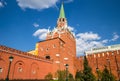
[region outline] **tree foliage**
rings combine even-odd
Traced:
[[[50,80],[54,77],[53,76],[52,73],[48,73],[45,77],[45,79]]]
[[[66,76],[67,78],[66,71],[67,70],[58,70],[56,74],[57,76],[55,77],[58,77],[58,81],[66,81]],[[70,72],[68,76],[69,81],[74,81],[74,80],[73,76]]]
[[[59,70],[57,72],[58,81],[65,81],[66,77],[66,71],[64,69],[63,71]]]
[[[102,76],[101,81],[116,81],[115,78],[112,73],[110,73],[108,69],[106,68],[108,67],[105,67],[102,73]]]
[[[69,81],[74,81],[73,75],[70,73],[69,76]]]
[[[92,70],[88,63],[88,61],[85,55],[84,60],[84,65],[83,63],[84,68],[83,72],[81,71],[76,72],[75,79],[77,81],[96,81],[96,78],[92,72]]]
[[[96,79],[92,72],[92,70],[88,63],[88,61],[85,55],[84,58],[84,68],[83,73],[84,77],[83,75],[84,81],[96,81]]]
[[[83,73],[81,71],[77,71],[75,76],[75,80],[78,81],[84,81],[83,77]]]

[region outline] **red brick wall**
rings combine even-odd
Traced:
[[[116,65],[118,64],[119,71],[120,69],[120,50],[114,50],[114,51],[100,52],[101,53],[91,54],[87,56],[87,57],[89,64],[92,68],[93,73],[96,74],[96,68],[98,63],[98,69],[99,67],[100,71],[104,71],[103,70],[106,65],[109,70],[109,72],[111,67],[111,71],[115,76],[116,77],[118,78],[118,74],[117,67],[118,66]],[[110,66],[109,68],[109,63],[107,59],[111,60],[110,61]],[[116,64],[116,60],[118,61],[117,62],[117,64]],[[116,57],[116,58],[115,60],[115,55]]]
[[[49,71],[50,73],[53,67],[52,66],[52,61],[49,61],[44,59],[40,57],[37,57],[27,53],[23,52],[13,49],[6,47],[0,46],[0,68],[4,69],[2,71],[1,73],[0,71],[0,79],[5,79],[7,75],[9,62],[9,56],[11,56],[11,54],[14,58],[12,63],[11,66],[9,78],[12,79],[44,79],[45,75],[47,75]]]

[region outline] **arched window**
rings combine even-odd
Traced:
[[[119,54],[119,50],[117,50],[117,54]]]
[[[3,71],[3,68],[0,68],[0,73],[4,72]]]
[[[104,57],[104,53],[102,53],[103,58]]]
[[[65,21],[64,17],[63,19],[63,23]]]
[[[96,58],[96,55],[94,53],[94,58]]]
[[[59,20],[61,23],[61,18]]]
[[[112,55],[114,55],[114,51],[112,51]]]
[[[49,59],[50,59],[50,56],[48,55],[44,58]]]
[[[18,72],[22,72],[23,69],[20,67],[18,67]]]
[[[23,79],[21,78],[25,76],[23,74],[27,73],[26,72],[25,63],[22,61],[20,60],[16,62],[15,65],[13,77],[15,79]]]
[[[30,74],[31,79],[38,79],[39,77],[38,78],[39,74],[38,76],[39,72],[39,67],[37,63],[33,62],[31,65]]]

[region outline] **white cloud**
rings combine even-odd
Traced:
[[[77,56],[83,55],[86,50],[90,50],[91,48],[104,46],[105,43],[107,43],[107,40],[100,41],[101,37],[96,33],[90,32],[86,32],[84,33],[80,33],[76,34],[76,46],[77,52]]]
[[[84,33],[80,33],[76,34],[76,44],[77,52],[77,56],[83,55],[85,51],[90,50],[92,48],[101,47],[108,43],[113,42],[111,41],[116,41],[119,37],[119,35],[115,33],[113,33],[113,38],[111,39],[101,39],[101,37],[96,33],[90,32],[86,32]]]
[[[68,29],[73,32],[74,30],[74,28],[70,26],[68,26]]]
[[[0,2],[0,7],[3,7],[4,6],[2,2]]]
[[[35,27],[39,27],[39,24],[37,23],[33,23],[34,28]]]
[[[0,8],[4,7],[4,6],[8,4],[3,0],[1,0],[0,3]]]
[[[39,29],[35,32],[34,32],[33,36],[38,37],[40,40],[44,40],[46,37],[48,30],[49,29]]]
[[[54,7],[52,6],[56,7],[56,2],[57,4],[58,0],[15,0],[17,1],[19,6],[23,9],[26,9],[27,8],[40,10],[45,9],[50,7]]]
[[[116,41],[119,37],[120,36],[116,33],[113,33],[113,38],[109,41]]]
[[[106,40],[102,40],[102,43],[108,43],[109,42],[108,39],[104,39]]]
[[[84,33],[80,33],[75,36],[79,37],[84,40],[97,40],[101,38],[102,37],[98,36],[99,35],[92,32],[86,32]]]

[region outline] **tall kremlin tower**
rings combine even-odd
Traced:
[[[74,64],[74,60],[76,57],[76,43],[75,38],[69,29],[67,24],[67,20],[65,16],[64,7],[62,3],[61,7],[59,17],[57,21],[57,25],[56,28],[54,28],[51,32],[50,30],[47,34],[46,40],[39,42],[36,44],[36,53],[37,53],[36,55],[43,57],[47,59],[49,59],[53,60],[53,73],[54,73],[58,70],[65,70],[65,64],[68,64],[69,65],[69,69],[70,73],[75,74]]]

